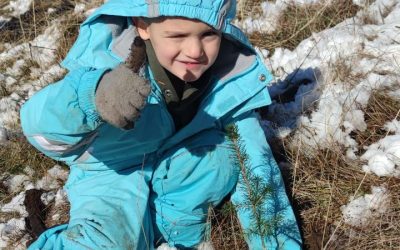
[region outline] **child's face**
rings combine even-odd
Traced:
[[[154,49],[157,59],[163,67],[182,80],[189,82],[199,79],[202,75],[216,60],[219,50],[221,41],[221,37],[220,33],[203,22],[182,18],[167,18],[163,20],[146,25],[141,19],[137,25],[139,34],[143,40],[150,39]]]

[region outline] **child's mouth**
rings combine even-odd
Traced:
[[[194,69],[198,68],[203,65],[201,62],[188,62],[182,61],[182,62],[188,70],[189,69]]]

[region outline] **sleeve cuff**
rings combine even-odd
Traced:
[[[102,120],[100,116],[97,111],[95,103],[95,93],[98,83],[105,72],[109,70],[107,67],[103,69],[94,70],[92,69],[83,74],[83,76],[81,77],[78,89],[78,99],[79,105],[82,110],[85,114],[87,118],[89,123],[93,124],[95,128]]]

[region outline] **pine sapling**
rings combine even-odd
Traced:
[[[235,205],[240,209],[250,209],[252,222],[250,227],[245,234],[249,235],[256,235],[260,237],[263,249],[266,249],[266,243],[265,241],[268,235],[271,235],[273,231],[271,228],[280,223],[272,221],[269,219],[265,218],[267,213],[265,210],[265,200],[274,192],[270,184],[261,176],[254,174],[251,170],[249,162],[249,157],[245,149],[241,138],[238,132],[237,126],[233,125],[226,126],[226,129],[228,138],[231,142],[233,157],[233,161],[239,172],[239,179],[238,188],[244,189],[244,199],[242,203]]]

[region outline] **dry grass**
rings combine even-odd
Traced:
[[[17,194],[9,192],[8,188],[4,186],[3,181],[4,181],[11,176],[18,174],[27,174],[24,170],[29,166],[33,171],[31,176],[30,176],[33,181],[40,179],[48,170],[56,164],[56,162],[45,156],[40,153],[34,148],[23,138],[13,138],[5,145],[0,145],[0,167],[2,170],[2,175],[0,178],[0,204],[5,204],[11,201],[11,199]],[[5,222],[12,218],[20,217],[21,215],[16,212],[10,213],[6,213],[0,212],[0,222]]]
[[[10,21],[1,26],[1,32],[0,43],[4,49],[3,44],[8,43],[14,46],[22,43],[29,42],[42,33],[49,26],[51,22],[61,17],[60,28],[63,37],[59,40],[60,43],[56,52],[59,61],[63,60],[68,51],[77,37],[79,26],[85,18],[81,15],[74,14],[74,10],[76,1],[70,0],[56,0],[52,1],[42,0],[34,0],[29,11],[25,13],[18,18],[13,17]],[[38,177],[45,173],[48,168],[54,166],[55,162],[44,156],[35,149],[23,138],[15,137],[9,141],[9,143],[0,147],[0,166],[4,172],[8,172],[11,174],[21,173],[26,166],[29,166],[36,169],[34,177]],[[25,65],[21,68],[23,79],[28,79],[32,68],[40,68],[38,62],[28,59]],[[0,97],[8,96],[12,91],[4,84],[0,82]],[[0,15],[5,16],[9,15],[8,11],[2,8],[7,5],[9,1],[1,1],[0,6]],[[7,60],[0,65],[2,69],[10,67],[14,64],[15,60]],[[99,5],[101,1],[92,1],[89,7],[93,7]],[[53,12],[48,10],[53,8]],[[16,125],[18,130],[19,125]]]
[[[395,119],[398,114],[400,110],[400,101],[392,98],[386,94],[384,90],[380,90],[372,93],[370,97],[367,105],[364,110],[367,127],[366,131],[356,133],[355,138],[359,145],[369,145],[378,141],[384,137],[388,134],[383,128],[384,124]],[[365,152],[361,149],[360,155]]]
[[[0,167],[3,173],[18,174],[23,173],[25,168],[28,166],[34,170],[34,173],[32,177],[37,178],[43,176],[49,168],[53,167],[57,162],[45,156],[28,143],[25,138],[13,138],[5,145],[0,147]]]
[[[0,181],[0,184],[6,178],[11,175],[21,174],[25,173],[24,170],[29,166],[33,171],[33,175],[30,177],[34,180],[41,178],[47,171],[49,169],[54,166],[56,162],[45,156],[38,151],[32,146],[27,142],[25,138],[16,137],[9,140],[7,144],[4,145],[0,145],[0,168],[2,171],[3,175]],[[14,194],[10,194],[7,189],[2,183],[0,186],[0,202],[5,203],[11,199]]]
[[[260,6],[263,1],[264,3],[264,0],[237,0],[237,19],[239,20],[243,20],[248,17],[254,17],[262,14],[262,10]]]
[[[366,174],[361,171],[360,162],[353,162],[347,159],[343,148],[332,148],[328,150],[319,150],[319,154],[310,158],[301,153],[301,149],[294,147],[286,147],[288,156],[296,170],[293,182],[293,194],[298,205],[297,209],[301,210],[301,221],[306,247],[310,249],[385,249],[395,246],[400,248],[400,226],[392,222],[400,220],[400,205],[398,201],[400,180],[396,179],[389,180]],[[371,220],[369,225],[364,228],[356,228],[344,224],[340,207],[347,204],[351,196],[359,196],[370,192],[371,186],[379,186],[385,183],[392,197],[391,212],[375,220]]]
[[[69,0],[56,0],[52,1],[42,0],[32,1],[31,9],[18,18],[13,17],[11,20],[1,27],[2,36],[0,38],[0,44],[8,43],[17,45],[22,43],[31,41],[45,30],[49,26],[51,22],[63,16],[59,27],[63,35],[59,43],[60,43],[56,52],[57,58],[59,62],[65,58],[66,54],[78,35],[79,26],[85,18],[81,15],[74,15],[75,1]],[[93,1],[90,5],[94,7],[99,4],[99,1]],[[0,11],[0,15],[8,16],[5,10]],[[6,48],[1,45],[0,52],[1,52]],[[48,9],[53,9],[53,11],[49,13]]]
[[[54,200],[53,202],[49,204],[46,208],[46,217],[45,224],[47,228],[49,228],[58,225],[67,223],[69,220],[69,213],[70,207],[69,203],[64,204],[66,205],[56,207]],[[57,215],[57,217],[53,216]]]
[[[350,61],[349,58],[342,58],[340,57],[331,65],[329,67],[331,70],[331,81],[334,82],[338,81],[339,82],[345,82],[350,86],[348,87],[352,87],[358,84],[360,80],[361,79],[366,76],[359,74],[354,74],[353,69]],[[362,59],[361,58],[356,56],[358,58]]]
[[[237,217],[236,212],[232,203],[230,202],[226,202],[219,208],[214,209],[210,208],[209,214],[211,226],[211,239],[214,249],[221,249],[240,250],[249,249],[244,239],[241,227]]]
[[[284,155],[281,149],[274,147],[277,155],[276,159],[289,161],[294,168],[294,175],[285,175],[292,178],[288,183],[294,199],[295,208],[300,215],[305,247],[309,249],[392,249],[400,247],[400,226],[398,222],[400,218],[400,209],[399,190],[400,180],[395,178],[381,178],[375,175],[364,173],[361,168],[363,162],[349,160],[346,156],[346,148],[333,146],[329,149],[313,149],[316,154],[310,155],[302,151],[302,146],[300,142],[294,141],[289,136],[283,142]],[[371,96],[368,103],[364,110],[367,127],[365,131],[354,132],[351,136],[361,145],[358,155],[362,155],[365,151],[364,146],[370,145],[385,137],[388,133],[382,128],[385,123],[396,118],[400,109],[400,101],[389,97],[384,90],[374,92]],[[370,221],[370,224],[363,228],[352,227],[344,223],[340,207],[347,204],[352,196],[357,197],[371,192],[371,186],[382,186],[386,187],[391,197],[390,211],[379,218]]]
[[[353,228],[349,226],[343,225],[339,227],[336,233],[336,238],[340,239],[340,241],[336,243],[347,247],[347,249],[399,249],[400,247],[400,226],[398,222],[400,219],[400,196],[399,192],[400,182],[398,179],[392,179],[386,182],[388,189],[388,191],[391,195],[391,205],[390,203],[391,210],[381,216],[381,217],[371,221],[365,228]],[[333,241],[332,243],[329,245],[333,245]]]
[[[345,149],[339,146],[328,149],[314,149],[315,154],[311,156],[302,151],[301,145],[291,137],[287,137],[282,143],[274,139],[271,145],[277,162],[288,161],[293,168],[282,168],[287,187],[293,200],[293,206],[300,218],[299,222],[302,230],[306,249],[400,249],[400,195],[399,191],[400,180],[395,178],[381,178],[374,175],[364,173],[361,169],[363,162],[349,160],[346,156]],[[313,32],[318,32],[331,27],[347,18],[354,16],[359,9],[349,1],[339,1],[330,6],[316,5],[304,8],[292,6],[285,11],[275,32],[271,34],[254,33],[251,37],[252,42],[259,47],[269,49],[273,55],[273,50],[278,47],[293,49],[306,38],[310,37]],[[361,155],[366,151],[363,147],[378,141],[389,134],[381,128],[385,123],[392,120],[397,116],[400,109],[400,101],[388,97],[384,90],[372,94],[364,111],[367,128],[364,132],[355,132],[351,135],[361,147],[357,155]],[[363,228],[352,227],[344,223],[340,207],[347,204],[351,196],[360,196],[371,192],[371,186],[380,186],[385,185],[391,197],[390,211],[380,217],[370,221],[369,225]],[[353,85],[358,83],[362,76],[354,74],[350,65],[345,61],[338,61],[336,65],[332,65],[333,70],[333,79]]]
[[[72,1],[64,0],[47,1],[43,0],[35,0],[31,6],[30,10],[25,13],[18,18],[14,17],[2,27],[2,35],[0,39],[1,44],[7,42],[7,43],[16,44],[33,40],[35,37],[43,32],[45,28],[49,26],[50,22],[61,15],[67,15],[74,9],[74,5]],[[7,16],[7,13],[4,9],[0,14]],[[49,13],[48,11],[49,8],[52,8],[56,11]]]
[[[359,17],[360,17],[362,23],[364,24],[368,24],[375,25],[380,23],[381,22],[385,23],[384,22],[384,18],[386,18],[392,10],[393,8],[396,4],[395,2],[388,2],[385,4],[381,5],[381,7],[379,10],[381,17],[377,17],[379,16],[372,12],[365,12],[363,11]],[[371,3],[374,1],[370,0],[372,1],[368,1],[366,2]]]
[[[250,40],[259,47],[267,49],[272,52],[273,52],[275,48],[281,47],[289,49],[294,49],[303,40],[311,36],[312,33],[321,31],[334,26],[346,19],[355,15],[359,9],[359,7],[353,4],[352,1],[342,0],[333,0],[331,5],[326,5],[320,3],[304,7],[294,5],[290,5],[282,14],[275,32],[268,34],[257,32],[250,35]]]
[[[0,98],[5,97],[10,95],[10,92],[9,92],[4,84],[0,83]]]
[[[82,22],[84,19],[83,17],[72,15],[67,15],[66,18],[61,21],[61,25],[63,28],[63,34],[56,52],[59,63],[60,62],[65,58],[69,50],[78,36],[79,27]]]
[[[74,14],[75,2],[68,0],[58,0],[52,1],[38,0],[34,0],[29,11],[17,18],[13,17],[11,20],[0,27],[2,36],[0,38],[0,54],[7,48],[27,43],[31,52],[31,57],[22,54],[15,58],[0,62],[0,68],[5,69],[12,68],[15,62],[20,59],[24,59],[24,65],[18,69],[22,72],[17,75],[9,75],[19,83],[29,82],[37,79],[32,79],[31,70],[46,70],[42,67],[40,62],[35,60],[32,56],[32,50],[37,49],[30,43],[34,38],[41,34],[49,27],[51,23],[57,19],[60,25],[59,28],[61,36],[59,43],[55,52],[56,56],[56,61],[59,63],[64,59],[69,49],[77,37],[79,26],[84,19],[83,15],[78,15]],[[8,96],[19,88],[18,84],[6,85],[4,80],[0,80],[0,98]],[[0,15],[8,16],[5,9],[0,9]],[[26,93],[17,90],[19,95],[24,96]],[[44,48],[39,48],[45,50],[51,48]],[[7,42],[8,46],[4,46]],[[6,72],[5,76],[8,76]]]

